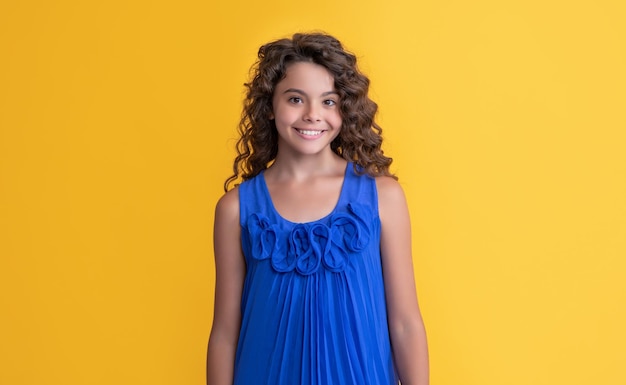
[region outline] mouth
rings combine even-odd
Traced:
[[[296,127],[296,131],[302,135],[310,137],[314,137],[319,136],[324,132],[326,131],[322,130],[311,130],[297,129]]]

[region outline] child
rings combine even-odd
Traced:
[[[264,45],[260,48],[252,82],[248,84],[233,174],[225,183],[226,194],[219,200],[216,209],[214,235],[216,275],[214,319],[208,347],[207,380],[208,385],[266,385],[352,384],[357,385],[428,384],[428,363],[425,331],[417,302],[412,263],[410,222],[403,190],[389,170],[392,159],[383,155],[381,129],[373,120],[378,106],[368,98],[369,80],[357,68],[355,56],[345,51],[339,41],[327,34],[299,34]],[[228,189],[238,178],[244,179],[240,185]]]

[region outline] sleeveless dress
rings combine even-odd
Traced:
[[[246,273],[241,303],[242,321],[235,362],[234,385],[398,385],[398,380],[393,361],[388,329],[380,250],[380,223],[375,179],[366,175],[357,175],[350,162],[346,169],[339,200],[333,211],[324,218],[309,223],[293,223],[283,218],[273,206],[263,173],[239,185],[239,193],[242,248],[246,264]]]

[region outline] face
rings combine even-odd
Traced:
[[[278,144],[279,154],[290,152],[303,155],[312,155],[322,153],[332,153],[330,145],[340,132],[342,121],[339,110],[339,97],[334,88],[334,77],[322,66],[307,62],[299,62],[288,65],[285,78],[278,83],[274,91],[273,100],[273,113],[271,117],[275,122],[279,137]]]

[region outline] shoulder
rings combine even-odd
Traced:
[[[224,194],[218,201],[216,205],[216,216],[223,217],[228,217],[233,218],[239,216],[239,188],[235,187]]]
[[[404,201],[405,197],[403,189],[399,182],[395,179],[391,177],[387,176],[379,176],[375,178],[376,186],[379,198],[380,203],[393,202],[399,200]]]
[[[377,190],[379,215],[383,223],[398,223],[408,215],[408,208],[406,198],[402,187],[398,181],[391,177],[387,176],[380,176],[375,178]]]

